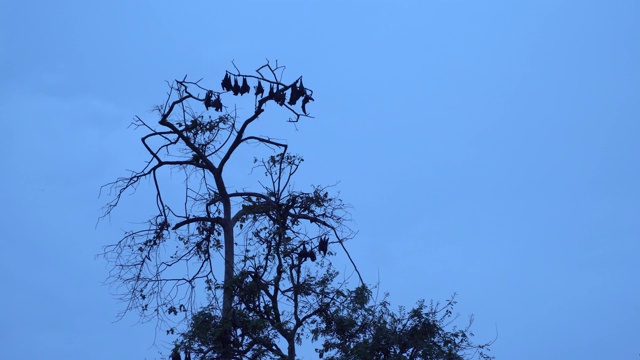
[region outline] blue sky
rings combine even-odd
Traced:
[[[155,123],[151,107],[165,100],[165,81],[188,75],[216,87],[233,60],[241,70],[249,73],[269,59],[286,65],[288,77],[304,76],[305,85],[314,89],[313,116],[295,129],[281,125],[285,119],[265,118],[261,132],[278,123],[278,132],[306,161],[296,182],[300,187],[336,183],[343,199],[353,206],[353,229],[360,232],[348,245],[365,278],[391,293],[392,304],[412,306],[419,298],[444,300],[457,291],[461,316],[475,314],[474,332],[478,341],[497,339],[492,352],[499,359],[631,359],[640,355],[640,166],[640,3],[636,1],[305,1],[219,2],[215,1],[3,2],[0,6],[0,117],[4,136],[0,148],[3,155],[0,228],[0,340],[5,358],[155,359],[170,340],[150,324],[138,325],[134,313],[113,323],[122,307],[102,284],[110,269],[94,256],[145,217],[151,206],[144,190],[126,200],[110,220],[95,226],[101,208],[110,197],[97,198],[100,186],[141,166],[145,159],[138,132],[127,128],[134,114]]]

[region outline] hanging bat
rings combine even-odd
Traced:
[[[221,112],[223,106],[221,102],[220,97],[221,96],[217,95],[215,100],[213,100],[210,104],[211,108],[212,106],[216,112]]]
[[[239,90],[240,95],[245,95],[243,94],[248,93],[250,92],[250,88],[247,82],[247,81],[246,77],[243,77],[242,85],[240,88],[240,92]]]
[[[263,88],[261,83],[259,79],[258,84],[256,88],[255,95],[256,96],[261,95],[261,98],[264,93],[264,88]]]
[[[281,106],[283,106],[286,100],[286,96],[285,92],[281,90],[277,90],[274,95],[274,101],[280,105]]]
[[[234,82],[232,90],[233,91],[233,95],[237,96],[240,92],[240,85],[239,85],[237,77],[234,77]]]
[[[299,252],[298,256],[298,260],[301,264],[302,263],[305,261],[308,256],[308,252],[304,243],[301,251]]]
[[[224,78],[221,83],[222,89],[225,91],[231,91],[233,88],[230,77],[228,73],[226,73]]]
[[[328,249],[328,241],[329,241],[328,237],[324,236],[325,237],[320,238],[318,247],[318,251],[324,255],[322,256],[326,256]]]
[[[299,99],[304,93],[301,93],[297,85],[297,79],[291,86],[291,91],[289,100],[288,104],[292,106],[296,104],[296,103]]]
[[[213,91],[210,90],[206,92],[204,103],[206,110],[210,109],[208,108],[213,106],[212,103]]]

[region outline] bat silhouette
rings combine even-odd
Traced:
[[[256,97],[261,94],[261,98],[262,97],[264,93],[264,89],[259,79],[258,84],[256,88],[255,95]]]
[[[298,261],[301,263],[305,261],[308,256],[308,252],[304,243],[301,251],[299,252],[298,257]]]
[[[231,91],[233,88],[230,77],[228,73],[226,73],[224,78],[221,83],[222,89],[225,91]]]
[[[237,95],[236,96],[240,93],[240,88],[237,77],[234,77],[234,82],[232,90],[233,91],[233,95]]]
[[[247,81],[246,77],[243,77],[242,85],[240,88],[240,92],[239,90],[240,95],[245,95],[243,94],[248,93],[250,92],[250,88],[247,82]]]
[[[326,256],[328,249],[328,239],[327,237],[323,237],[319,240],[318,251],[324,255],[322,256]]]
[[[218,94],[215,99],[210,103],[210,106],[213,107],[216,112],[221,112],[223,106],[221,102],[220,97]]]
[[[285,92],[281,90],[277,90],[274,95],[273,97],[275,102],[279,104],[281,106],[283,106],[286,100],[286,96]]]
[[[292,106],[296,104],[300,97],[304,96],[304,92],[300,92],[300,91],[297,85],[297,80],[293,83],[291,87],[291,91],[288,104]]]
[[[206,110],[210,109],[208,108],[213,106],[212,103],[213,92],[214,91],[208,90],[205,96],[204,103]]]

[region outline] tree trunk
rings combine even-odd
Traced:
[[[224,260],[225,264],[224,271],[223,296],[222,315],[222,319],[221,323],[223,327],[222,332],[222,347],[223,351],[221,355],[221,360],[229,360],[233,359],[232,338],[232,308],[234,297],[234,292],[232,284],[234,273],[234,253],[235,248],[233,227],[228,220],[223,230],[224,234]]]
[[[288,360],[295,360],[296,358],[296,345],[294,339],[290,339],[289,341],[288,339],[288,355],[287,353]]]

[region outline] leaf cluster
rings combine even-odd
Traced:
[[[322,347],[316,350],[321,358],[332,360],[367,359],[408,360],[414,359],[437,360],[459,360],[476,357],[483,359],[493,359],[488,354],[490,343],[476,345],[471,340],[474,334],[469,331],[473,320],[463,329],[456,328],[448,329],[457,317],[453,315],[453,308],[456,303],[453,296],[443,307],[433,303],[427,304],[421,299],[414,308],[408,311],[403,307],[393,311],[386,295],[382,301],[374,302],[370,288],[361,286],[349,291],[338,295],[346,301],[337,301],[338,306],[323,314],[322,326],[316,327],[313,331],[314,340],[322,340]]]

